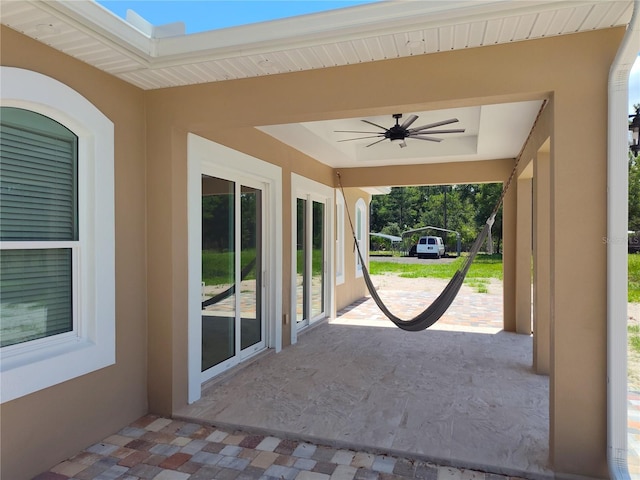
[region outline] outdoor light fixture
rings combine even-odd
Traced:
[[[637,108],[635,115],[629,115],[630,118],[633,117],[629,125],[629,130],[631,133],[631,138],[630,149],[634,156],[637,156],[640,152],[640,108]]]

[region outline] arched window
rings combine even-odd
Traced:
[[[0,127],[0,313],[1,402],[5,402],[96,370],[115,363],[115,260],[114,219],[114,139],[112,122],[87,100],[69,87],[53,79],[31,71],[1,66],[2,88]]]

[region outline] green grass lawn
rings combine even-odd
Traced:
[[[628,257],[628,302],[640,302],[640,254],[629,254]]]
[[[375,260],[377,261],[370,262],[370,273],[374,274],[395,273],[407,278],[418,278],[422,277],[441,278],[447,279],[451,278],[461,265],[464,258],[461,257],[450,263],[410,264],[395,263]],[[466,277],[468,283],[486,284],[488,280],[494,278],[499,279],[503,279],[502,262],[502,256],[498,254],[491,255],[479,254],[474,261]]]
[[[412,278],[428,277],[437,278],[451,278],[460,266],[464,258],[458,258],[454,262],[446,264],[401,264],[376,260],[370,263],[370,274],[396,273],[403,277]],[[502,256],[498,254],[490,255],[478,254],[467,275],[465,282],[474,287],[480,292],[486,291],[486,285],[490,278],[503,279],[502,266]],[[640,254],[628,254],[628,302],[640,302]]]
[[[234,256],[233,252],[216,252],[206,250],[202,252],[202,280],[207,285],[217,285],[234,283]],[[255,250],[247,250],[242,252],[241,261],[241,267],[249,264],[256,256]],[[246,275],[245,279],[255,279],[255,268]]]
[[[636,353],[640,354],[640,325],[628,325],[628,338],[629,348]]]

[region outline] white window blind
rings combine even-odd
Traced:
[[[2,241],[28,241],[77,240],[77,137],[62,125],[37,113],[14,108],[3,107],[0,120],[0,151],[2,160],[0,164],[0,233]]]
[[[3,243],[0,253],[0,348],[72,331],[73,327],[73,252],[78,240],[77,201],[77,138],[70,130],[45,116],[22,109],[2,107],[0,117],[0,239]]]
[[[2,286],[0,293],[0,308],[1,326],[0,347],[3,347],[71,331],[73,327],[72,322],[71,259],[71,249],[35,249],[33,250],[5,250],[0,252],[0,271]]]

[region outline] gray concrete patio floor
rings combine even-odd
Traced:
[[[285,348],[278,354],[268,353],[207,385],[199,401],[176,413],[176,417],[259,432],[269,432],[289,438],[421,459],[436,463],[534,479],[554,478],[548,466],[548,377],[536,375],[532,369],[532,337],[501,331],[502,314],[500,285],[491,285],[489,293],[477,293],[466,285],[440,323],[424,332],[404,332],[383,319],[372,300],[359,302],[339,313],[336,319],[312,327],[300,335],[297,345]],[[376,279],[381,295],[391,310],[411,316],[429,304],[440,291],[444,282],[421,279],[411,281],[380,277]]]

